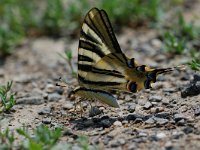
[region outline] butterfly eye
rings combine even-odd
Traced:
[[[134,68],[135,66],[135,60],[136,59],[132,58],[128,61],[128,67],[130,68]]]
[[[138,65],[137,70],[141,72],[145,72],[145,65],[141,65],[143,66],[139,66]]]
[[[134,93],[137,92],[137,86],[136,82],[134,82],[130,81],[129,83],[128,81],[127,88],[129,91]]]

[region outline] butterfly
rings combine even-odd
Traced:
[[[134,58],[128,58],[122,51],[116,38],[112,27],[107,14],[104,10],[100,10],[97,8],[92,8],[87,14],[84,19],[80,33],[79,45],[78,52],[78,76],[79,86],[69,93],[69,97],[72,95],[78,96],[89,99],[95,99],[110,106],[118,108],[119,106],[117,100],[109,91],[124,91],[135,92],[139,91],[143,89],[147,89],[151,88],[151,84],[156,82],[156,77],[160,74],[168,72],[174,70],[174,68],[153,69],[144,65],[140,65],[136,62]]]

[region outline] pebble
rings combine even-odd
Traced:
[[[48,100],[51,102],[59,101],[61,98],[61,96],[57,93],[50,93],[52,94],[48,94]]]
[[[145,121],[145,123],[150,124],[154,124],[155,123],[155,119],[154,121],[153,117],[150,118]]]
[[[144,120],[141,118],[136,118],[135,121],[135,123],[140,123]]]
[[[136,106],[134,105],[128,105],[128,110],[131,114],[132,113],[135,111]]]
[[[200,114],[200,108],[198,108],[194,110],[194,114],[197,116],[199,116]]]
[[[154,117],[154,119],[156,122],[156,123],[160,125],[164,125],[168,123],[170,121],[168,119],[158,118],[159,117]]]
[[[32,96],[30,97],[25,97],[17,99],[16,104],[26,104],[35,105],[39,105],[44,103],[44,99],[42,97],[38,96]]]
[[[148,102],[147,101],[143,108],[147,110],[148,109],[149,109],[153,106],[152,103]]]
[[[74,106],[72,103],[68,102],[67,103],[63,105],[63,109],[65,110],[69,110],[75,107]]]
[[[177,125],[182,126],[184,126],[186,123],[185,119],[182,119],[178,121],[177,124]]]
[[[42,121],[42,123],[47,124],[51,124],[51,118],[43,118]]]
[[[175,114],[174,116],[174,120],[177,122],[183,119],[188,119],[184,116],[186,115],[180,114]]]
[[[156,137],[159,139],[162,139],[166,137],[166,134],[162,132],[157,134],[156,133]]]
[[[108,119],[104,119],[100,121],[100,125],[104,128],[109,128],[112,124],[112,122]]]
[[[143,132],[139,132],[138,136],[141,137],[147,137],[147,133]]]
[[[94,107],[91,108],[89,112],[89,117],[93,117],[102,113],[103,113],[103,111],[99,109],[100,108],[94,106]]]
[[[112,124],[115,126],[121,127],[122,126],[122,122],[118,121],[116,121]]]
[[[135,150],[137,148],[137,144],[136,143],[132,143],[128,146],[128,150]]]
[[[162,41],[161,41],[158,39],[152,39],[151,42],[152,46],[153,46],[158,49],[160,49],[162,46]]]
[[[200,75],[196,74],[192,77],[194,78],[193,81],[194,82],[200,81]]]
[[[167,98],[164,98],[162,101],[163,106],[164,105],[168,105],[170,102],[168,101],[171,101]]]
[[[55,90],[55,85],[51,84],[47,84],[45,88],[45,91],[48,93],[53,93]]]
[[[188,87],[184,88],[181,92],[181,97],[184,98],[185,98],[189,96],[192,97],[190,96],[195,96],[199,94],[200,94],[200,81],[198,81],[194,83],[190,83]]]
[[[43,108],[42,110],[38,111],[39,116],[40,115],[43,115],[50,114],[51,110],[49,107],[45,107],[47,108]]]
[[[134,121],[138,118],[140,118],[142,117],[136,114],[129,114],[126,118],[126,120],[130,121]]]
[[[169,118],[170,117],[170,113],[168,112],[162,112],[155,114],[155,117],[162,118]]]
[[[164,91],[163,92],[169,93],[173,93],[177,91],[175,88],[166,88],[162,90]]]
[[[149,101],[154,102],[161,102],[162,101],[162,97],[157,95],[153,95],[155,96],[150,96],[149,99]]]
[[[192,133],[193,132],[193,128],[188,126],[189,127],[185,127],[183,130],[184,133],[187,134]]]
[[[152,113],[156,113],[164,111],[164,108],[162,107],[154,107],[150,109],[151,114]]]

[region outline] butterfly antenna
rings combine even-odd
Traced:
[[[178,66],[169,68],[157,69],[156,70],[157,73],[160,74],[173,71],[176,70],[182,71],[186,69],[186,66],[184,65],[180,65]]]

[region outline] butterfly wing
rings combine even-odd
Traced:
[[[127,62],[126,57],[122,52],[115,36],[110,22],[106,13],[104,10],[100,10],[96,8],[94,8],[89,11],[84,20],[81,31],[80,36],[79,44],[78,57],[78,78],[81,85],[84,86],[81,81],[83,78],[84,80],[87,75],[87,74],[91,72],[94,65],[102,59],[102,58],[111,53],[120,53],[122,57],[122,61],[125,63]]]

